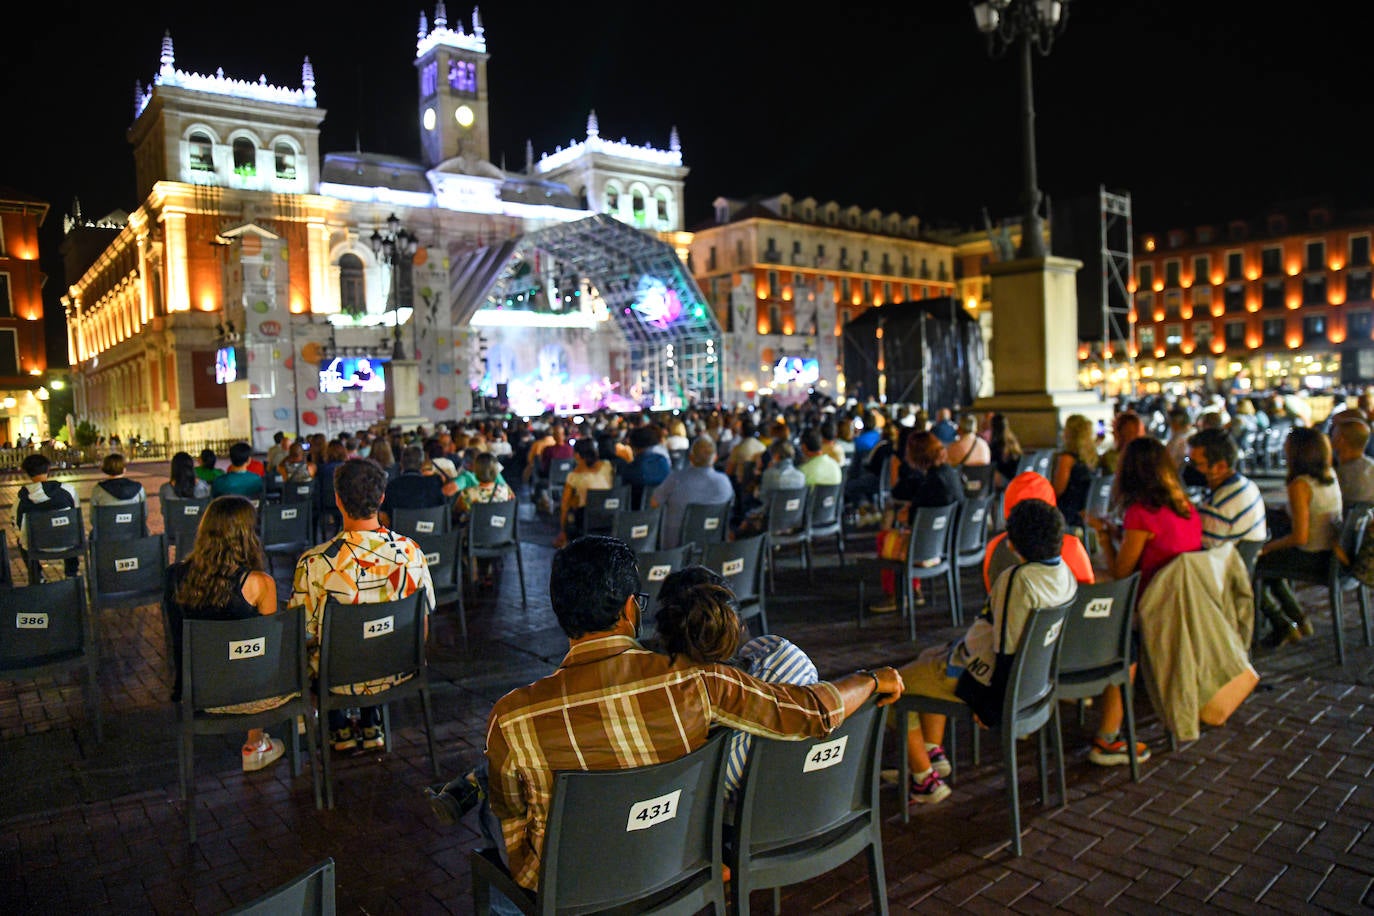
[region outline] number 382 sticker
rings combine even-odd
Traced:
[[[682,790],[680,789],[665,795],[634,803],[629,810],[626,832],[647,829],[675,818]]]

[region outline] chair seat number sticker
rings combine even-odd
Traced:
[[[652,582],[663,581],[668,576],[671,571],[671,564],[662,564],[652,566],[648,572],[647,579]]]
[[[785,511],[795,511],[800,508],[800,499],[794,499],[786,500],[785,507]]]
[[[363,627],[363,636],[365,639],[378,637],[394,632],[394,614],[389,616],[364,622]]]
[[[834,740],[815,745],[807,756],[801,770],[805,773],[825,769],[836,765],[842,762],[848,736],[844,736]]]
[[[626,832],[647,829],[677,817],[678,803],[683,790],[679,789],[671,793],[635,803],[630,807]]]
[[[633,539],[647,538],[649,525],[636,525],[631,527],[630,536]]]
[[[831,496],[827,496],[823,498],[822,504],[824,508],[828,508],[832,507],[835,503],[835,498]]]
[[[63,515],[52,516],[50,520],[50,526],[55,527],[61,527],[69,525],[70,521],[70,517]]]
[[[940,530],[946,527],[948,516],[939,516],[932,520],[932,530]]]
[[[117,558],[114,562],[114,567],[116,572],[126,572],[137,571],[139,568],[139,559],[135,557],[121,559]]]
[[[971,524],[976,525],[981,524],[984,518],[985,511],[980,509],[980,510],[975,511],[971,518]]]
[[[117,513],[115,516],[115,522],[119,524],[127,524],[132,523],[133,518],[132,513]]]
[[[506,516],[502,515],[496,515],[491,518],[491,527],[503,528],[506,523]]]
[[[723,563],[721,572],[722,576],[728,577],[736,575],[742,572],[744,568],[744,560],[740,558],[728,560]]]
[[[620,499],[616,498],[605,499],[603,506],[605,510],[610,510],[618,509],[620,506]]]
[[[228,660],[239,660],[263,656],[265,652],[265,640],[261,638],[228,642]]]
[[[1088,602],[1083,612],[1084,619],[1097,619],[1109,617],[1115,600],[1111,598],[1098,598]]]
[[[201,507],[198,505],[183,506],[183,511],[184,515],[192,515],[190,516],[198,515]]]
[[[719,526],[720,522],[720,518],[709,518],[704,520],[704,530],[716,530]]]
[[[49,625],[49,618],[47,613],[21,613],[16,616],[16,629],[47,629]]]
[[[432,566],[438,565],[440,561],[440,554],[437,552],[424,554],[427,565]]]
[[[433,533],[436,524],[432,521],[416,521],[415,526],[417,532],[422,533]]]
[[[1049,646],[1056,642],[1062,628],[1063,621],[1062,620],[1055,623],[1046,633],[1043,643],[1044,646]]]

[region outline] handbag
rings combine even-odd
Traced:
[[[1007,625],[1008,609],[1004,609],[1001,636],[990,683],[985,685],[975,678],[967,668],[961,672],[955,686],[954,695],[968,706],[983,725],[989,728],[998,728],[1001,723],[1006,688],[1016,654],[1004,651],[1007,641]],[[1013,567],[1008,582],[1005,598],[1009,605],[1015,576],[1024,564]]]

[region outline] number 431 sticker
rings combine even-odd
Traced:
[[[671,793],[635,803],[630,807],[626,832],[647,829],[675,818],[682,790],[678,789]]]
[[[810,772],[827,768],[834,766],[842,762],[845,748],[847,743],[847,735],[832,741],[826,742],[815,745],[807,756],[803,766],[803,772]]]

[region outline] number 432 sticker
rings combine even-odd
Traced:
[[[675,818],[682,790],[678,789],[671,793],[635,803],[630,807],[626,832],[647,829]]]
[[[807,756],[803,766],[803,772],[810,772],[831,767],[842,762],[845,748],[847,741],[847,735],[832,741],[826,742],[815,745]]]

